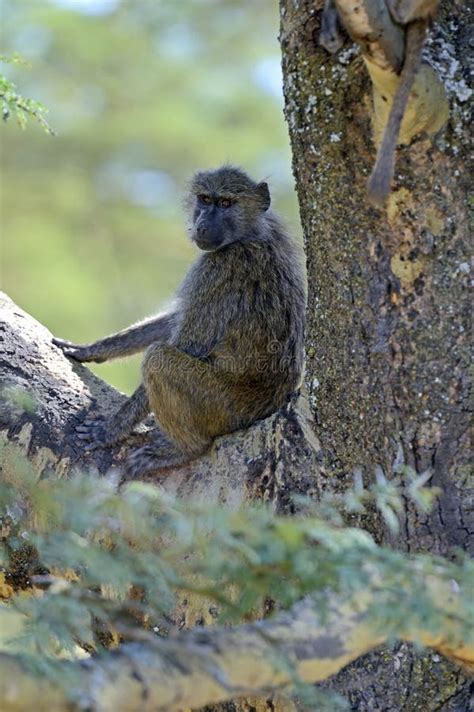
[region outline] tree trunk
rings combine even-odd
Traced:
[[[159,483],[181,497],[204,498],[232,506],[244,501],[265,500],[281,511],[291,511],[290,494],[305,493],[317,497],[323,490],[344,489],[362,474],[366,484],[380,476],[392,477],[396,464],[404,462],[420,473],[431,470],[431,484],[443,490],[434,513],[424,517],[410,508],[395,542],[375,515],[366,524],[376,538],[411,551],[420,550],[450,555],[454,547],[468,548],[468,538],[474,527],[467,477],[468,445],[467,395],[468,335],[466,182],[463,178],[468,126],[464,102],[468,92],[462,78],[469,47],[461,3],[456,16],[445,16],[434,30],[432,45],[452,102],[450,123],[436,142],[419,140],[397,156],[396,185],[385,214],[367,206],[365,182],[374,158],[370,124],[370,81],[358,53],[346,48],[339,58],[332,58],[317,44],[322,2],[281,0],[281,33],[285,98],[308,261],[309,292],[306,384],[307,392],[271,417],[244,432],[218,439],[209,454],[187,467],[165,473]],[[115,449],[100,450],[86,456],[75,442],[74,427],[94,398],[103,412],[115,408],[123,398],[82,366],[70,363],[50,342],[50,333],[6,299],[2,303],[0,379],[15,388],[1,391],[0,423],[3,440],[16,443],[35,463],[39,474],[51,467],[66,474],[74,468],[94,467],[101,475],[121,462],[129,447],[147,438],[146,428]],[[333,679],[331,686],[349,698],[353,711],[469,710],[469,688],[459,669],[433,653],[418,655],[404,643],[358,660]],[[282,711],[293,709],[292,702],[248,699],[219,707],[236,712],[252,709]],[[32,563],[25,556],[0,582],[0,589],[27,587]],[[180,609],[180,625],[212,621],[210,613],[190,601]],[[35,398],[34,408],[26,410],[19,388]]]
[[[468,548],[474,528],[472,491],[467,476],[469,454],[467,384],[469,357],[468,239],[466,150],[469,125],[465,102],[469,95],[463,77],[469,52],[467,9],[458,2],[456,15],[446,11],[433,31],[429,45],[451,100],[450,121],[437,140],[420,139],[397,153],[395,185],[385,212],[370,208],[366,194],[366,183],[375,155],[371,134],[371,82],[358,52],[346,45],[342,53],[333,58],[318,46],[322,2],[281,0],[281,36],[286,117],[289,125],[294,167],[307,254],[309,289],[306,378],[315,427],[323,453],[321,477],[327,474],[327,487],[344,487],[361,473],[366,484],[381,476],[391,477],[397,464],[406,463],[419,473],[432,471],[431,484],[443,490],[434,510],[428,517],[410,509],[396,541],[379,525],[367,524],[373,535],[409,551],[429,551],[450,556],[455,547]],[[419,656],[403,646],[388,655],[386,651],[358,661],[334,679],[331,686],[349,697],[353,710],[468,710],[468,687],[460,673],[434,655]]]

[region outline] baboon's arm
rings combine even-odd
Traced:
[[[119,332],[87,345],[78,345],[66,340],[54,338],[53,343],[60,347],[66,355],[82,362],[89,361],[100,363],[114,358],[126,356],[142,351],[155,342],[167,342],[171,335],[177,312],[173,311],[131,326]]]

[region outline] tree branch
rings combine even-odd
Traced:
[[[231,628],[215,628],[185,632],[168,639],[157,638],[154,644],[127,644],[111,653],[85,661],[65,663],[74,675],[72,688],[65,689],[43,679],[38,680],[16,659],[7,655],[0,655],[0,694],[4,712],[16,712],[19,708],[46,712],[86,708],[93,712],[113,709],[117,712],[134,709],[170,712],[252,695],[268,694],[291,686],[297,679],[312,683],[325,680],[350,662],[383,643],[393,631],[382,632],[370,626],[370,612],[383,586],[375,568],[370,586],[350,596],[329,591],[327,615],[322,619],[309,599],[296,604],[290,612],[277,615],[272,619]],[[434,648],[458,663],[474,670],[474,644],[461,641],[456,614],[460,593],[456,586],[447,582],[440,576],[426,575],[426,586],[443,619],[436,634],[425,628],[404,627],[403,621],[396,637]],[[413,560],[414,576],[420,576],[420,562]]]
[[[112,413],[123,403],[124,396],[97,377],[86,367],[67,358],[51,343],[52,333],[0,293],[0,436],[4,442],[14,442],[34,464],[39,476],[47,469],[66,475],[75,470],[92,470],[103,475],[112,467],[119,467],[130,449],[146,441],[155,423],[150,415],[148,427],[144,427],[117,446],[85,453],[75,434],[75,427],[91,407],[105,414]],[[248,499],[263,498],[274,501],[277,507],[283,506],[282,498],[287,488],[286,478],[291,478],[291,485],[303,493],[314,493],[317,486],[319,444],[311,429],[309,411],[304,398],[300,397],[274,415],[243,431],[219,438],[207,454],[184,467],[163,471],[150,478],[181,498],[189,497],[234,506]]]

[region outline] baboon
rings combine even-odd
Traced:
[[[133,452],[127,463],[127,476],[142,475],[160,468],[182,464],[205,453],[215,437],[246,427],[278,410],[291,392],[298,388],[302,374],[306,292],[305,275],[299,246],[287,233],[277,216],[270,209],[270,196],[267,182],[255,183],[243,170],[227,165],[216,170],[199,172],[192,178],[186,203],[190,238],[201,251],[178,290],[173,307],[167,312],[88,345],[76,345],[60,339],[53,341],[67,355],[79,361],[101,362],[147,349],[142,364],[142,385],[109,420],[90,418],[76,428],[86,448],[111,445],[128,435],[136,424],[153,411],[158,426],[153,442]]]

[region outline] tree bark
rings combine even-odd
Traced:
[[[376,519],[366,524],[379,541],[387,541],[409,551],[429,551],[450,556],[456,546],[472,550],[474,529],[472,483],[468,481],[469,447],[468,385],[470,306],[468,291],[467,153],[469,122],[467,107],[468,8],[459,3],[448,3],[429,40],[430,56],[449,93],[451,112],[448,125],[435,140],[421,137],[397,155],[396,184],[385,212],[369,207],[365,184],[375,156],[371,133],[371,84],[357,49],[346,46],[335,59],[317,45],[323,2],[280,0],[285,105],[307,255],[309,288],[306,379],[316,432],[323,452],[321,475],[327,472],[326,488],[349,486],[355,473],[368,483],[380,476],[390,477],[400,462],[419,472],[432,471],[431,484],[443,490],[434,511],[426,517],[410,508],[396,541]],[[432,656],[418,656],[403,646],[394,653],[367,656],[335,678],[331,686],[348,696],[353,710],[467,710],[469,689],[459,673]]]

